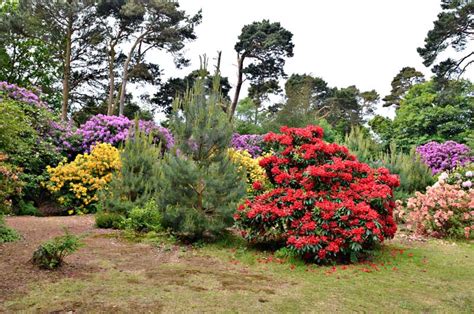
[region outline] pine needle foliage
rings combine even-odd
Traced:
[[[148,135],[141,131],[136,123],[134,131],[125,142],[123,149],[121,153],[122,167],[120,171],[115,174],[103,198],[102,205],[102,209],[109,212],[114,212],[126,215],[136,206],[140,207],[144,206],[147,202],[155,196],[159,188],[160,172],[162,153],[160,147],[153,144],[153,139],[152,134]]]
[[[177,236],[188,241],[199,240],[205,238],[214,238],[233,223],[232,215],[236,207],[237,202],[245,195],[245,185],[244,180],[230,160],[227,153],[233,131],[232,126],[227,116],[222,109],[223,100],[218,90],[218,74],[213,91],[207,93],[202,79],[197,80],[193,88],[187,92],[183,98],[176,100],[174,106],[175,112],[170,122],[170,126],[175,137],[175,146],[173,150],[165,155],[162,166],[161,190],[157,199],[163,212],[163,226],[170,229]]]

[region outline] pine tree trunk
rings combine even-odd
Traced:
[[[108,102],[107,115],[113,115],[114,109],[114,98],[115,80],[114,71],[115,53],[115,49],[114,45],[111,45],[110,49],[109,64],[109,89]]]
[[[148,32],[144,32],[141,36],[137,38],[134,44],[131,48],[126,60],[124,64],[124,66],[122,78],[122,82],[119,100],[120,98],[119,105],[119,115],[123,115],[126,91],[126,86],[128,78],[128,68],[135,50],[138,44],[142,42],[142,41],[148,34]]]
[[[243,54],[242,56],[238,56],[238,63],[237,82],[234,96],[231,107],[231,111],[229,115],[230,122],[233,118],[238,102],[239,97],[243,82],[243,64],[245,56]]]
[[[71,57],[73,25],[73,17],[72,12],[70,7],[68,17],[67,24],[66,43],[64,61],[63,88],[61,115],[61,121],[67,121],[68,105],[70,90],[70,84],[69,86],[70,81],[71,63]],[[72,0],[68,0],[68,5],[71,6],[72,4]]]

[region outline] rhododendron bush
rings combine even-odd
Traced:
[[[439,181],[431,187],[428,187],[425,193],[416,192],[416,195],[407,201],[406,208],[402,203],[398,204],[397,211],[399,216],[406,221],[408,229],[419,235],[425,235],[437,237],[464,237],[468,238],[474,235],[474,188],[464,188],[459,184],[451,184],[445,180],[449,177],[447,176],[441,176]]]
[[[273,240],[284,241],[289,249],[306,259],[322,263],[332,260],[356,260],[387,238],[392,238],[397,229],[393,219],[393,211],[395,204],[393,200],[393,188],[399,185],[398,178],[385,169],[372,169],[366,164],[357,161],[355,157],[349,153],[347,148],[336,144],[330,144],[323,141],[323,129],[317,126],[309,126],[305,128],[281,128],[282,134],[268,133],[263,140],[275,151],[273,155],[263,158],[260,162],[274,188],[244,201],[234,216],[237,226],[248,240],[255,242]],[[261,185],[255,184],[254,188],[259,189]]]

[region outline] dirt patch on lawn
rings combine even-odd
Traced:
[[[112,235],[118,231],[99,229],[95,228],[93,215],[84,215],[82,216],[52,217],[33,217],[29,216],[11,217],[6,218],[7,225],[20,233],[22,239],[16,242],[0,244],[0,303],[25,292],[30,284],[42,281],[48,281],[55,282],[61,279],[77,277],[81,278],[106,269],[137,270],[146,265],[161,263],[171,259],[174,252],[170,251],[165,254],[147,245],[129,243],[108,235]],[[84,235],[85,246],[76,253],[68,257],[64,266],[55,271],[41,270],[31,264],[30,260],[35,249],[43,242],[65,233],[64,228],[68,229],[70,233]]]
[[[126,289],[138,286],[164,287],[164,292],[184,289],[193,292],[221,291],[226,292],[275,294],[275,281],[264,275],[251,273],[247,268],[228,264],[215,258],[198,254],[191,247],[169,246],[165,249],[147,244],[129,242],[119,237],[119,231],[97,229],[94,225],[94,217],[90,215],[82,216],[52,217],[8,217],[6,221],[7,225],[17,230],[23,238],[19,241],[0,245],[0,303],[25,297],[33,286],[55,285],[70,279],[70,283],[104,279],[114,285],[112,277],[117,276]],[[40,270],[31,264],[30,257],[39,244],[56,236],[64,234],[64,227],[74,234],[83,234],[85,246],[66,259],[65,265],[56,271]],[[92,303],[101,301],[83,299],[89,304],[68,304],[65,299],[62,310],[85,309],[91,310]],[[152,306],[159,308],[155,300]]]

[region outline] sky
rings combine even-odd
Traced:
[[[424,66],[415,48],[422,46],[427,33],[432,27],[441,9],[439,0],[295,0],[291,1],[275,0],[179,0],[180,6],[190,15],[202,9],[203,21],[196,29],[198,39],[186,45],[185,54],[192,61],[191,66],[181,71],[174,69],[170,58],[164,60],[165,76],[184,76],[192,70],[199,67],[199,55],[206,54],[209,58],[210,66],[215,64],[216,51],[222,51],[221,70],[223,76],[227,76],[233,86],[236,81],[236,54],[234,46],[243,26],[264,19],[268,19],[273,22],[280,22],[282,26],[293,33],[294,57],[288,59],[285,66],[285,71],[289,76],[293,73],[305,73],[320,77],[327,81],[330,86],[344,87],[355,85],[362,91],[375,89],[383,97],[389,93],[391,81],[403,66],[411,66],[431,77],[431,71]],[[394,111],[380,106],[378,113],[392,117]],[[474,73],[470,70],[471,80]],[[246,92],[245,85],[242,97]]]

